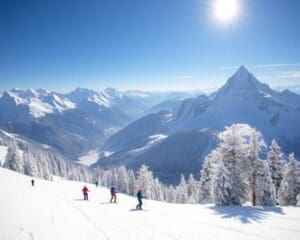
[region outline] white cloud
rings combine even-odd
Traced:
[[[250,68],[274,68],[291,67],[297,67],[299,66],[300,68],[300,63],[280,63],[276,64],[266,64],[256,65],[252,65],[248,66]],[[226,70],[237,69],[240,67],[237,65],[235,66],[224,66],[218,67],[221,69]],[[245,64],[246,68],[248,67],[246,66]]]
[[[285,78],[300,78],[300,72],[299,70],[295,70],[293,71],[283,71],[281,75],[280,76],[280,77]]]
[[[255,65],[252,67],[256,68],[270,68],[285,67],[291,67],[300,66],[300,63],[282,63],[278,64],[271,64]]]

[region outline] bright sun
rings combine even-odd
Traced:
[[[238,12],[238,5],[237,0],[215,0],[214,11],[215,16],[219,22],[228,23],[232,21],[237,16]]]

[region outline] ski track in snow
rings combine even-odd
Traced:
[[[108,235],[108,234],[103,231],[99,230],[102,229],[93,221],[89,215],[84,212],[83,209],[82,209],[74,204],[74,203],[69,200],[65,200],[65,202],[71,206],[76,210],[85,218],[94,226],[96,231],[97,231],[102,235],[104,235],[107,240],[111,240],[111,239]]]
[[[37,179],[34,189],[30,185],[31,178],[5,169],[0,168],[0,187],[5,198],[1,198],[0,203],[1,216],[0,221],[0,240],[63,240],[67,239],[78,240],[96,240],[100,239],[113,240],[125,239],[134,240],[156,240],[160,239],[167,240],[197,240],[201,239],[208,240],[228,239],[233,240],[271,240],[296,239],[300,237],[299,220],[300,208],[293,207],[271,208],[232,207],[226,208],[216,208],[209,205],[189,205],[171,204],[148,200],[144,200],[144,207],[149,211],[133,211],[137,199],[118,193],[118,204],[106,203],[109,196],[109,189],[97,188],[93,185],[87,184],[90,190],[89,201],[83,201],[81,190],[85,183],[68,181],[57,178],[52,182]]]

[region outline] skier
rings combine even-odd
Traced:
[[[142,204],[143,206],[142,197],[143,199],[142,190],[140,189],[138,189],[137,192],[138,205],[136,207],[137,210],[142,210]]]
[[[112,186],[110,190],[111,196],[110,203],[115,202],[113,203],[117,203],[116,200],[117,200],[117,196],[116,195],[118,191],[117,192],[116,186]]]
[[[98,187],[99,183],[97,179],[95,182],[95,186]]]
[[[35,182],[33,178],[31,181],[32,188],[33,187],[34,187]]]
[[[85,187],[84,185],[84,188],[82,190],[84,196],[84,200],[88,200],[88,194],[89,190],[86,185]]]

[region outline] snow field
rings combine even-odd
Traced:
[[[70,239],[74,240],[119,239],[203,239],[207,240],[214,239],[246,240],[255,239],[279,239],[297,239],[300,235],[300,208],[294,207],[216,207],[209,205],[185,205],[164,203],[145,199],[147,211],[132,211],[137,203],[135,198],[118,193],[118,204],[109,204],[110,193],[107,189],[88,184],[90,201],[83,201],[81,190],[85,183],[67,181],[56,177],[53,182],[36,179],[36,186],[32,188],[30,182],[31,178],[6,169],[0,168],[0,185],[1,191],[0,210],[1,214],[0,221],[0,240],[7,240],[26,239],[33,240],[61,240]]]

